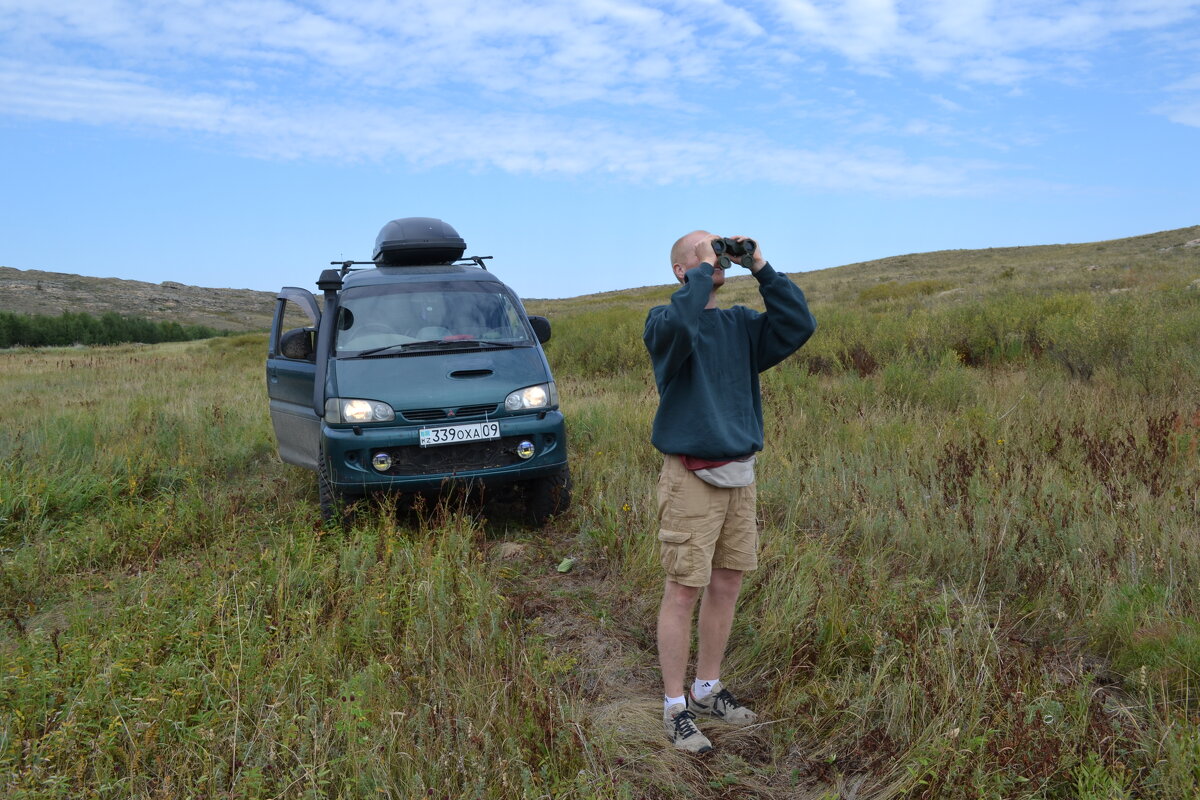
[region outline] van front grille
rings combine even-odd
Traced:
[[[476,405],[453,408],[441,408],[406,410],[400,412],[402,417],[409,421],[420,422],[440,421],[450,419],[468,419],[476,417],[483,417],[493,413],[497,410],[497,404],[487,404],[485,405]]]

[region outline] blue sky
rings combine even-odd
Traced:
[[[670,282],[668,251],[674,238],[696,228],[756,237],[775,266],[791,273],[911,252],[1111,239],[1200,224],[1200,0],[881,0],[499,1],[483,0],[55,0],[0,0],[0,265],[148,281],[269,290],[312,283],[331,259],[369,259],[375,235],[388,219],[437,216],[457,227],[472,254],[496,256],[491,267],[525,297],[559,297]]]

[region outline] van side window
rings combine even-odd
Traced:
[[[308,316],[299,304],[290,300],[279,299],[273,331],[275,338],[272,344],[272,352],[284,358],[309,361],[313,358],[313,349],[315,345],[315,330]]]

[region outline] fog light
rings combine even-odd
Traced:
[[[516,452],[519,457],[523,459],[529,459],[534,455],[535,451],[533,443],[527,440],[521,442],[517,445]]]
[[[372,459],[372,465],[378,472],[385,472],[391,468],[393,461],[391,456],[385,452],[379,452],[374,455]]]

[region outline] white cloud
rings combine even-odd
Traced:
[[[952,194],[980,184],[990,167],[958,161],[923,162],[889,150],[852,153],[848,144],[823,149],[797,145],[800,139],[893,141],[907,135],[941,143],[965,141],[938,116],[967,112],[940,92],[973,83],[1002,84],[1017,92],[1032,78],[1058,72],[1087,73],[1090,56],[1123,35],[1191,23],[1200,9],[1200,0],[639,0],[190,0],[0,0],[0,114],[221,137],[258,156],[276,158],[407,159],[418,165],[464,163],[486,168],[571,175],[594,171],[633,181],[686,181],[728,161],[794,186]],[[944,82],[923,92],[928,109],[886,108],[874,99],[838,100],[841,59],[878,76],[913,71]],[[723,103],[734,112],[747,95],[779,133],[745,136],[733,124],[699,128]],[[819,133],[786,130],[789,122],[824,122]],[[1164,110],[1175,121],[1192,118],[1186,111]]]
[[[51,4],[35,0],[6,0],[0,9],[13,23],[0,31],[12,46],[4,48],[10,57],[30,49],[57,49],[62,61],[70,61],[72,48],[87,47],[92,66],[120,66],[149,62],[188,71],[203,62],[210,70],[238,67],[254,70],[287,64],[289,78],[404,89],[461,85],[497,92],[515,92],[551,102],[577,102],[600,99],[621,104],[663,95],[662,83],[712,74],[712,59],[704,56],[697,28],[738,19],[737,10],[719,2],[699,3],[698,13],[673,16],[646,2],[595,0],[571,3],[522,0],[501,3],[484,0],[376,0],[350,4],[321,0],[303,4],[294,0],[174,2],[64,0]]]
[[[936,94],[929,97],[933,102],[947,111],[957,113],[963,111],[963,106],[941,95]]]
[[[855,153],[836,148],[808,150],[781,144],[755,134],[657,132],[651,136],[635,119],[628,124],[569,119],[545,114],[515,112],[482,114],[467,125],[460,116],[412,108],[379,110],[325,105],[300,111],[279,107],[242,105],[211,94],[176,94],[160,88],[144,77],[125,72],[54,68],[31,70],[0,63],[0,104],[12,114],[59,121],[109,124],[138,129],[206,134],[233,141],[245,154],[272,159],[323,158],[341,160],[405,159],[419,169],[454,164],[519,173],[570,176],[596,173],[627,181],[663,184],[703,180],[718,170],[757,176],[779,184],[827,189],[922,195],[953,195],[982,191],[980,179],[993,165],[949,160],[914,161],[897,152],[879,149]]]
[[[1155,110],[1175,123],[1200,128],[1200,99],[1192,99],[1188,101],[1161,106]]]
[[[694,14],[699,10],[710,19],[715,27],[714,38],[733,44],[739,41],[748,42],[759,36],[763,36],[765,32],[759,21],[746,9],[731,5],[723,0],[675,0],[674,5],[681,13]]]
[[[1188,78],[1183,79],[1166,87],[1168,91],[1182,92],[1187,91],[1200,91],[1200,74],[1195,74]]]
[[[776,10],[783,19],[791,24],[799,31],[819,37],[830,33],[832,27],[826,13],[809,0],[776,0]]]
[[[1176,123],[1192,127],[1200,127],[1200,74],[1196,74],[1180,80],[1166,87],[1166,91],[1172,94],[1171,99],[1155,108],[1154,112]]]
[[[361,0],[357,2],[282,0],[0,0],[0,44],[11,58],[28,49],[56,49],[65,59],[74,44],[108,53],[107,67],[145,62],[193,64],[260,66],[285,63],[291,70],[378,86],[417,87],[472,85],[495,91],[517,91],[557,102],[664,96],[661,83],[726,76],[771,41],[805,53],[832,52],[869,69],[899,68],[984,82],[1011,83],[1061,68],[1067,55],[1096,50],[1118,36],[1193,22],[1200,11],[1198,0],[1005,0],[660,0]]]
[[[800,38],[793,46],[817,46],[836,52],[863,68],[878,69],[883,66],[915,69],[928,75],[949,75],[983,83],[1012,84],[1036,75],[1047,75],[1073,64],[1071,55],[1097,50],[1119,36],[1194,21],[1200,11],[1200,3],[1193,0],[1082,0],[1068,3],[1039,0],[931,0],[898,4],[892,0],[769,0],[774,14]]]

